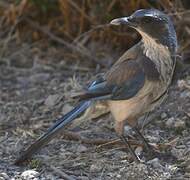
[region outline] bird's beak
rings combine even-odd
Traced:
[[[114,19],[110,22],[110,24],[115,25],[123,25],[121,24],[128,25],[132,25],[131,22],[130,22],[128,17],[124,17],[120,18]]]

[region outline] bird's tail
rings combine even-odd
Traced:
[[[23,152],[19,158],[15,161],[15,164],[18,165],[22,163],[28,159],[35,153],[40,150],[43,146],[52,140],[55,136],[61,132],[64,127],[83,114],[88,107],[92,104],[92,102],[91,100],[87,100],[82,102],[72,110],[62,117],[56,121],[56,123],[51,127],[47,130],[47,132],[37,139],[33,144],[29,146],[27,150]]]

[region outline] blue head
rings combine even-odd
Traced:
[[[176,52],[177,46],[177,42],[176,33],[172,22],[168,15],[158,10],[154,9],[141,9],[134,12],[131,16],[127,17],[124,17],[112,20],[111,24],[117,25],[124,24],[136,29],[140,34],[146,33],[145,34],[154,39],[159,43],[160,43],[169,48],[172,53]]]

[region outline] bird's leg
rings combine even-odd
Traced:
[[[143,143],[145,147],[147,152],[150,152],[152,156],[155,154],[153,148],[152,147],[144,137],[140,131],[138,126],[134,125],[136,126],[133,126],[133,129],[137,135],[138,135],[140,139]],[[149,112],[145,115],[144,120],[145,124],[147,120],[147,119],[149,116],[150,112]],[[143,125],[141,128],[142,128],[145,126]]]
[[[141,160],[140,159],[135,153],[127,139],[123,134],[121,137],[120,135],[120,138],[124,143],[126,147],[129,151],[132,157],[135,161],[139,163]]]
[[[147,124],[150,124],[146,122],[150,114],[150,112],[149,112],[147,113],[146,113],[144,118],[143,121],[142,125],[141,126],[142,131],[143,130]]]
[[[150,151],[148,150],[152,149],[150,145],[141,133],[138,129],[139,128],[133,127],[133,129],[137,135],[138,135],[140,139],[143,143],[147,151]]]
[[[124,143],[126,147],[129,151],[132,157],[136,162],[140,162],[140,159],[135,153],[127,139],[124,135],[124,126],[125,124],[122,120],[121,122],[116,122],[115,129],[115,130],[119,137]]]
[[[138,135],[140,139],[143,143],[146,149],[146,152],[150,153],[149,154],[149,158],[151,158],[156,157],[154,156],[158,153],[155,151],[154,151],[153,147],[150,145],[141,133],[138,129],[139,128],[133,127],[133,129],[137,135]]]

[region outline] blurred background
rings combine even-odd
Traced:
[[[56,48],[56,57],[51,60],[56,62],[64,59],[65,63],[74,64],[85,63],[84,67],[95,67],[99,65],[103,67],[108,66],[113,63],[116,54],[121,53],[137,41],[139,37],[133,31],[124,29],[123,27],[112,27],[105,25],[115,18],[129,15],[136,10],[142,8],[158,8],[171,16],[176,28],[179,45],[178,53],[183,55],[185,61],[188,60],[190,54],[189,50],[190,44],[189,38],[190,34],[190,9],[190,2],[186,0],[103,0],[35,0],[0,0],[0,36],[1,40],[0,45],[0,53],[1,61],[8,62],[17,66],[23,66],[12,57],[16,54],[20,56],[25,53],[24,46],[28,45],[33,47],[33,51],[45,51],[49,48]],[[33,60],[26,62],[26,66],[33,66]],[[36,44],[41,46],[37,48]],[[10,60],[11,56],[14,60]]]

